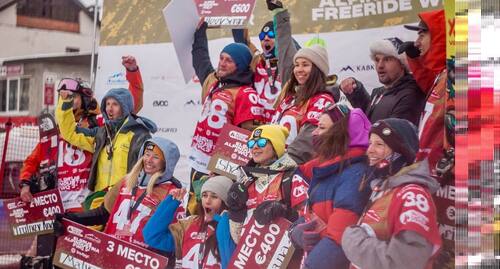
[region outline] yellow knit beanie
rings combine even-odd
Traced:
[[[289,134],[288,129],[280,125],[263,125],[256,128],[252,133],[250,139],[266,138],[270,141],[279,159],[285,152],[286,144],[286,140]]]

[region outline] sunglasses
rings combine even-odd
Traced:
[[[262,32],[259,34],[259,38],[261,41],[265,39],[266,35],[270,38],[274,38],[273,39],[275,38],[275,34],[274,31],[271,30],[267,32]]]
[[[91,97],[93,93],[88,84],[82,81],[80,81],[70,78],[63,78],[59,83],[58,87],[58,91],[62,90],[66,90],[74,92],[81,93],[84,95]]]
[[[251,149],[256,145],[260,148],[262,148],[266,146],[268,141],[268,139],[263,138],[259,138],[257,139],[253,139],[248,141],[247,143],[247,147],[250,149]]]

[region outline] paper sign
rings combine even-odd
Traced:
[[[142,268],[161,269],[166,268],[168,262],[168,258],[133,244],[120,240],[101,232],[90,229],[84,226],[68,220],[64,219],[62,221],[65,230],[63,235],[58,238],[53,261],[54,265],[64,268],[91,268],[95,269],[99,268],[114,269],[131,269]]]
[[[179,0],[172,0],[163,10],[164,18],[173,44],[176,52],[178,61],[182,71],[185,83],[188,83],[195,74],[192,64],[192,56],[191,52],[194,39],[194,34],[199,21],[198,11],[193,1]]]
[[[63,213],[64,211],[60,194],[58,189],[52,189],[52,190],[41,192],[33,195],[33,199],[31,203],[25,203],[19,198],[10,199],[3,201],[9,217],[9,222],[11,226],[13,237],[51,233],[53,230],[53,221],[55,213]]]
[[[242,28],[247,25],[255,6],[255,0],[234,0],[230,1],[224,0],[194,0],[198,9],[199,15],[205,17],[205,21],[207,22],[209,27],[219,27],[238,28]]]
[[[252,217],[246,225],[240,240],[233,254],[227,269],[260,268],[286,268],[293,252],[293,248],[287,230],[291,224],[288,220],[281,218],[267,225],[261,225]]]
[[[233,125],[226,123],[222,128],[212,156],[208,164],[208,170],[212,171],[219,174],[224,175],[232,179],[236,179],[236,172],[239,166],[246,165],[251,158],[250,151],[246,144],[251,132]]]

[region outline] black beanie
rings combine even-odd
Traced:
[[[266,33],[270,31],[274,31],[274,26],[273,21],[267,21],[269,22],[265,22],[267,23],[262,26],[264,27],[262,27],[260,32],[264,32]]]
[[[380,120],[373,124],[369,134],[375,133],[395,152],[400,153],[406,159],[407,163],[413,163],[415,159],[419,146],[419,141],[416,127],[408,120],[396,118],[390,118],[386,119]]]

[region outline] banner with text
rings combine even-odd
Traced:
[[[228,269],[259,268],[286,268],[292,254],[291,251],[293,248],[287,230],[291,223],[287,219],[281,218],[267,225],[261,225],[252,217],[246,225],[238,245],[233,253],[232,259],[229,263]]]
[[[217,142],[215,148],[214,153],[211,158],[208,165],[208,169],[213,172],[226,176],[232,179],[236,179],[236,172],[239,166],[246,165],[251,158],[250,150],[248,148],[246,144],[251,133],[250,131],[226,123],[222,128]]]
[[[73,268],[77,269],[84,268],[101,269],[99,268],[114,269],[131,269],[140,268],[161,269],[165,268],[168,262],[167,258],[151,251],[130,243],[120,240],[101,232],[96,231],[71,221],[64,219],[62,221],[65,230],[63,235],[58,238],[53,261],[54,265],[68,269]]]
[[[53,232],[53,221],[55,213],[63,213],[64,209],[58,188],[47,191],[38,193],[33,195],[33,199],[31,203],[24,202],[19,198],[8,199],[3,202],[5,206],[11,227],[13,236],[15,237],[49,233]]]

